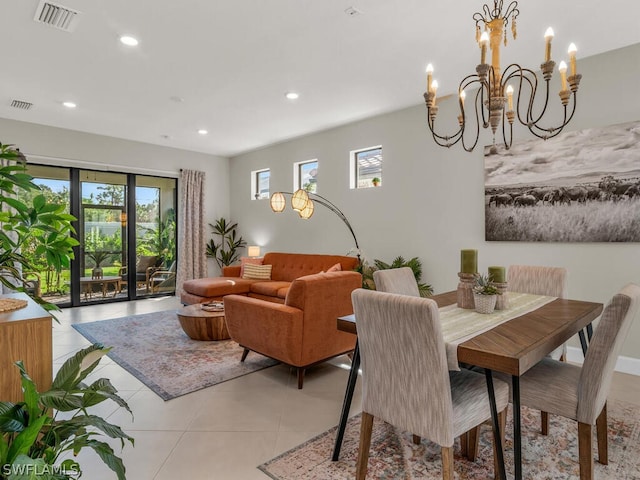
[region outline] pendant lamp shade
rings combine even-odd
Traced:
[[[303,219],[308,219],[313,215],[314,209],[314,202],[310,199],[309,199],[305,207],[299,212],[299,216]]]
[[[292,195],[291,203],[293,210],[300,212],[304,209],[309,201],[309,197],[307,192],[303,189],[299,189]]]
[[[286,204],[286,200],[284,195],[280,192],[275,192],[271,197],[270,201],[270,205],[273,211],[277,213],[283,212],[285,208]]]

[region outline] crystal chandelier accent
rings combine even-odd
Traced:
[[[504,0],[493,0],[493,9],[486,3],[481,11],[472,15],[476,25],[476,37],[480,50],[480,62],[476,68],[476,73],[467,76],[460,83],[458,89],[458,101],[460,112],[458,116],[459,130],[452,135],[440,135],[434,130],[438,109],[436,98],[438,83],[433,78],[434,69],[430,63],[427,67],[427,92],[423,95],[426,102],[429,128],[436,143],[441,146],[450,147],[460,142],[466,151],[471,152],[479,142],[480,126],[485,128],[491,127],[493,138],[492,152],[496,152],[496,134],[501,126],[502,141],[506,149],[511,148],[513,137],[513,124],[516,119],[534,135],[545,140],[557,136],[574,116],[577,100],[577,91],[582,75],[576,72],[576,47],[572,42],[569,47],[570,71],[567,77],[567,65],[563,60],[559,65],[561,85],[559,95],[563,110],[563,121],[557,126],[543,126],[543,120],[549,104],[551,81],[555,64],[551,57],[551,45],[554,34],[550,27],[545,34],[545,59],[540,68],[545,87],[540,86],[535,72],[516,63],[508,65],[503,71],[500,64],[500,47],[502,42],[507,45],[507,28],[510,24],[513,40],[517,37],[516,20],[520,12],[517,1],[513,1],[504,9]],[[476,88],[473,94],[473,112],[468,112],[470,106],[465,107],[466,92]],[[541,109],[536,101],[544,88],[544,103]],[[487,63],[487,49],[491,49],[491,64]],[[468,129],[473,133],[464,136]]]

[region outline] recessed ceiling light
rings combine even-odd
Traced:
[[[204,129],[199,129],[198,132],[198,134],[202,135],[206,135],[208,134],[208,130]]]
[[[66,102],[63,102],[63,106],[70,109],[73,109],[77,107],[76,103],[68,101],[64,101]]]
[[[137,46],[139,42],[138,41],[137,39],[129,35],[124,35],[120,37],[120,42],[128,46]]]
[[[285,95],[287,99],[294,100],[299,98],[299,94],[295,92],[289,92],[285,94]]]

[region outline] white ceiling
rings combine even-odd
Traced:
[[[34,22],[38,0],[0,0],[0,19],[2,72],[0,76],[0,117],[71,129],[218,155],[229,156],[366,117],[423,103],[426,62],[433,62],[440,87],[438,96],[456,91],[459,80],[474,70],[480,56],[474,38],[473,13],[482,9],[482,0],[437,1],[429,0],[67,0],[55,2],[82,12],[73,34]],[[543,33],[549,25],[555,30],[553,57],[559,62],[571,41],[578,45],[578,69],[580,58],[640,42],[640,2],[625,0],[519,0],[518,37],[502,52],[503,64],[517,62],[537,71],[544,55]],[[124,34],[134,35],[141,41],[137,48],[126,47],[117,40]],[[8,106],[14,98],[35,104],[26,112]],[[284,98],[287,90],[301,93],[296,102]],[[351,5],[363,13],[352,17],[344,12]],[[69,99],[79,106],[70,111],[60,104]],[[196,133],[200,127],[210,131],[205,137]]]

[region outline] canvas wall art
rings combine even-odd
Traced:
[[[488,241],[565,242],[640,242],[640,121],[563,133],[549,140],[537,139],[514,144],[510,150],[499,148],[497,153],[490,154],[489,147],[485,148],[485,236]]]

